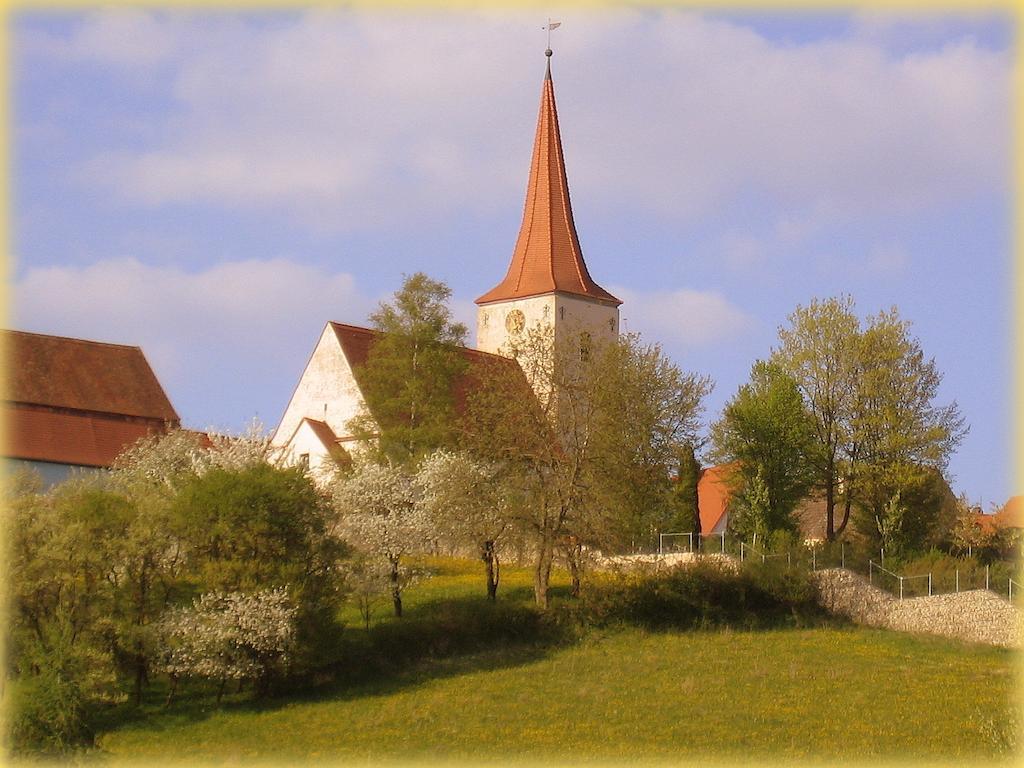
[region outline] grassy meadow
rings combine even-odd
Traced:
[[[489,641],[483,632],[476,643],[394,661],[385,674],[357,675],[309,691],[257,702],[241,693],[216,707],[211,693],[198,690],[165,710],[156,692],[142,713],[109,724],[99,736],[99,759],[123,762],[166,760],[227,762],[337,760],[366,762],[415,759],[484,762],[555,760],[839,759],[902,758],[988,760],[1004,754],[1010,735],[1006,716],[1016,688],[1015,657],[1010,651],[827,623],[821,626],[773,630],[649,631],[628,625],[588,631],[568,642]],[[437,574],[408,589],[406,617],[399,622],[388,617],[389,603],[380,603],[368,634],[356,609],[347,619],[352,647],[399,624],[413,628],[453,605],[462,606],[453,615],[488,614],[479,564],[437,560],[426,563]],[[505,569],[498,606],[529,611],[530,573],[525,569]],[[558,575],[555,593],[565,600],[565,577]]]

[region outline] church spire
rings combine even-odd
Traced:
[[[500,284],[475,301],[480,304],[558,292],[578,295],[616,305],[623,303],[594,282],[586,268],[573,219],[559,130],[550,66],[551,48],[545,51],[547,63],[526,197],[523,220],[507,274]]]

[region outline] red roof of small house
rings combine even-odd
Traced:
[[[990,533],[995,530],[998,524],[998,514],[987,514],[979,511],[974,513],[973,518],[973,522],[985,533]]]
[[[572,213],[549,62],[542,90],[541,101],[522,223],[508,271],[503,281],[475,301],[480,304],[558,292],[574,294],[617,305],[623,303],[597,284],[590,276],[583,258]]]
[[[4,455],[15,459],[94,467],[109,467],[122,450],[147,436],[164,432],[163,424],[154,420],[128,419],[111,415],[65,411],[27,406],[3,404],[6,428]]]
[[[1024,528],[1024,496],[1017,495],[1010,498],[1000,511],[994,516],[996,524],[1009,528]]]
[[[139,347],[15,331],[5,331],[3,335],[7,354],[7,387],[4,397],[9,401],[85,411],[151,418],[176,424],[179,418]]]
[[[713,530],[727,513],[731,494],[729,483],[729,476],[735,465],[731,464],[703,468],[700,474],[697,487],[698,499],[698,506],[702,533],[707,534]]]

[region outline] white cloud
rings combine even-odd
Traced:
[[[720,239],[720,250],[721,256],[727,266],[736,271],[744,272],[762,264],[767,259],[767,250],[764,243],[759,239],[744,233],[728,232]]]
[[[95,15],[62,44],[66,56],[131,70],[158,62],[172,66],[175,107],[164,141],[137,150],[114,147],[78,171],[83,177],[130,202],[153,205],[194,203],[282,209],[311,226],[351,228],[436,218],[454,210],[501,211],[522,195],[542,72],[535,19],[523,13],[312,11],[270,23],[202,16],[157,16],[120,10]],[[576,199],[594,212],[633,210],[671,218],[702,215],[751,192],[784,207],[795,222],[824,208],[847,217],[880,211],[915,209],[1008,181],[1010,58],[966,39],[924,52],[893,54],[867,34],[798,45],[774,43],[735,23],[676,10],[618,10],[571,19],[560,29],[554,66],[569,173]]]
[[[622,313],[624,331],[639,332],[648,340],[663,343],[667,348],[679,345],[692,349],[712,345],[735,338],[753,327],[755,320],[730,302],[719,291],[701,291],[688,289],[654,292],[636,292],[617,285],[609,290],[624,301]]]

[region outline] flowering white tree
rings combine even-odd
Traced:
[[[135,488],[142,484],[173,492],[190,477],[200,476],[212,469],[241,470],[260,464],[283,466],[285,459],[282,449],[271,444],[271,436],[255,418],[242,433],[237,435],[207,431],[204,436],[210,445],[205,444],[203,434],[191,430],[175,429],[165,434],[148,436],[138,441],[120,454],[114,462],[114,480],[120,487]]]
[[[219,681],[218,704],[228,680],[255,679],[264,687],[272,671],[286,668],[295,645],[295,619],[297,610],[284,586],[251,593],[233,592],[214,592],[203,594],[190,606],[168,610],[159,624],[165,649],[165,667],[175,686],[181,677],[197,676]]]
[[[508,504],[498,480],[498,472],[492,465],[475,459],[468,454],[439,450],[427,457],[421,465],[417,476],[422,489],[421,503],[425,512],[435,527],[457,542],[468,542],[477,548],[486,570],[488,597],[494,601],[500,578],[499,541],[509,525]]]
[[[338,514],[338,533],[358,550],[384,558],[390,566],[389,578],[395,615],[400,617],[402,613],[401,593],[410,574],[404,561],[409,553],[422,548],[431,530],[431,522],[420,501],[420,488],[416,478],[399,468],[368,463],[358,467],[351,475],[342,478],[333,486],[333,496]]]
[[[260,464],[267,464],[277,467],[285,466],[287,456],[282,448],[272,445],[271,434],[258,419],[253,419],[242,433],[237,435],[223,434],[208,430],[207,434],[212,445],[211,450],[207,451],[207,459],[211,467],[229,470],[241,470]]]

